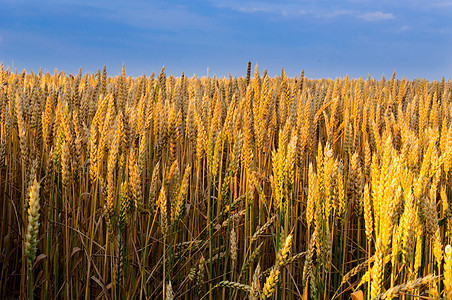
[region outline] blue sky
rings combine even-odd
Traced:
[[[389,78],[395,70],[398,77],[435,79],[452,78],[452,0],[410,1],[406,0],[392,1],[349,0],[345,1],[299,0],[265,1],[231,0],[155,1],[88,1],[84,0],[38,1],[0,0],[0,62],[13,69],[38,71],[41,66],[52,73],[55,68],[70,73],[77,73],[80,66],[84,72],[95,72],[105,64],[110,75],[118,75],[124,62],[128,75],[137,76],[158,72],[164,64],[168,74],[179,75],[184,70],[186,75],[206,76],[208,67],[210,76],[244,76],[248,60],[258,65],[261,74],[266,67],[270,75],[280,74],[282,67],[289,76],[297,76],[303,68],[308,78],[360,77],[371,76],[378,79],[384,74]]]

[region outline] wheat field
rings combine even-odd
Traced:
[[[124,68],[118,76],[107,76],[106,68],[99,72],[72,75],[61,72],[13,72],[0,65],[0,299],[350,299],[421,299],[452,299],[451,201],[452,197],[452,82],[396,79],[395,72],[391,79],[308,79],[303,73],[291,79],[282,71],[280,76],[271,77],[249,63],[245,77],[233,78],[167,76],[164,67],[158,75],[128,77]]]

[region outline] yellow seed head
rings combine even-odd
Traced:
[[[39,229],[39,222],[40,212],[39,214],[40,206],[39,193],[40,187],[39,183],[35,179],[32,186],[30,190],[29,199],[28,219],[28,223],[25,238],[25,253],[30,266],[30,268],[36,256],[37,246],[38,241],[37,237]]]

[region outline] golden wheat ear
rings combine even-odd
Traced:
[[[28,219],[28,223],[26,231],[25,240],[25,252],[28,262],[31,267],[36,257],[37,245],[38,241],[37,238],[39,229],[40,205],[39,193],[40,189],[40,185],[35,179],[30,189],[29,198]]]

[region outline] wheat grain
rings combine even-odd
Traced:
[[[30,268],[35,259],[36,255],[38,240],[37,238],[39,229],[40,207],[40,202],[39,195],[40,187],[39,183],[35,179],[30,189],[29,198],[28,218],[28,222],[26,231],[25,236],[25,254],[27,258]]]

